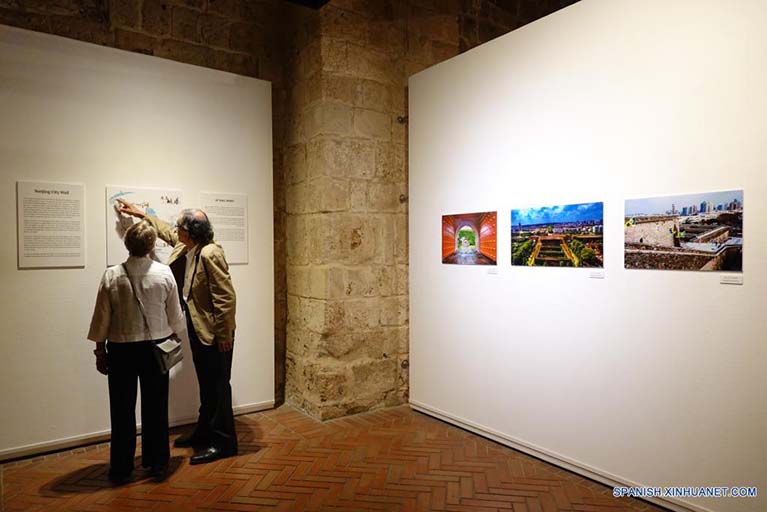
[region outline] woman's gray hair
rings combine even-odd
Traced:
[[[126,232],[124,240],[124,244],[131,256],[143,257],[149,254],[154,248],[157,237],[157,232],[147,221],[141,221],[132,225]]]

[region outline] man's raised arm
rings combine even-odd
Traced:
[[[178,237],[173,227],[169,224],[152,215],[148,215],[132,203],[126,201],[122,199],[117,198],[117,211],[123,214],[146,220],[156,229],[159,237],[171,246],[175,246],[178,242]]]

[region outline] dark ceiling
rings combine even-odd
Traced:
[[[314,9],[319,9],[330,0],[285,0],[291,3],[307,7]]]

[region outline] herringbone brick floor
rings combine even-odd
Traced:
[[[502,511],[525,512],[571,511],[596,512],[662,510],[641,501],[613,498],[611,489],[411,410],[403,406],[321,423],[285,405],[275,410],[238,417],[237,422],[241,455],[206,465],[190,466],[187,461],[192,449],[173,449],[171,475],[163,482],[153,482],[137,472],[135,480],[118,488],[107,481],[108,443],[6,464],[2,469],[2,509],[9,511],[278,511]]]

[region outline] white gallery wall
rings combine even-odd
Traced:
[[[0,265],[2,269],[0,371],[0,457],[4,458],[105,434],[109,428],[107,380],[95,370],[92,342],[85,341],[99,281],[106,267],[105,186],[109,185],[182,190],[188,204],[197,206],[202,191],[247,193],[249,249],[248,264],[230,266],[238,301],[237,324],[232,383],[235,411],[255,410],[273,406],[273,252],[271,90],[267,82],[51,36],[0,26],[0,211],[5,222],[0,223]],[[72,182],[85,184],[86,263],[85,268],[17,270],[16,181]],[[170,419],[177,424],[196,420],[198,401],[191,355],[188,351],[184,367],[171,378]]]
[[[734,512],[767,510],[767,167],[767,3],[760,0],[719,1],[715,0],[585,0],[412,77],[409,85],[411,400],[413,406],[609,483],[661,486],[759,486],[758,498],[684,498],[673,502],[689,509]],[[623,269],[623,212],[624,199],[734,189],[745,190],[743,285],[720,285],[721,273]],[[510,209],[604,200],[605,279],[593,279],[588,269],[510,267]],[[491,274],[486,266],[441,265],[441,215],[498,210],[498,274]]]

